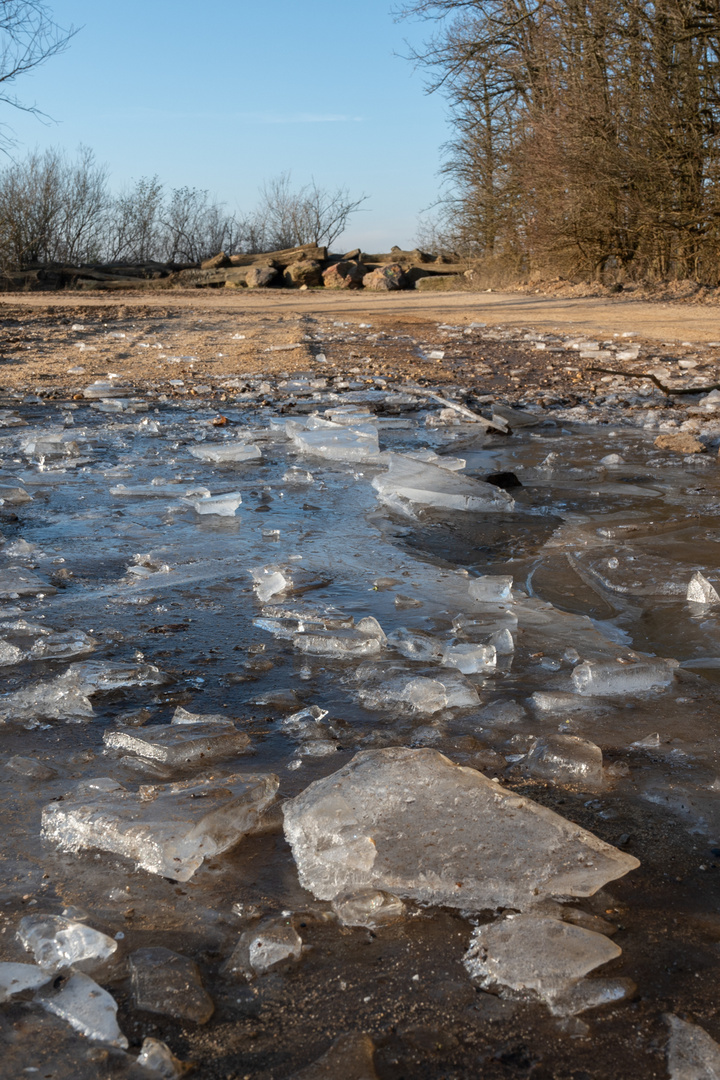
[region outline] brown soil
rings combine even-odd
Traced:
[[[573,354],[574,371],[566,371],[567,358],[501,343],[495,345],[470,338],[450,340],[437,324],[450,323],[462,329],[472,323],[572,334],[616,342],[624,332],[636,332],[635,341],[663,344],[679,357],[696,345],[720,341],[720,311],[697,304],[676,304],[615,298],[554,298],[507,293],[381,294],[271,291],[254,293],[216,290],[124,295],[120,303],[104,294],[13,294],[0,304],[0,387],[64,396],[79,392],[90,382],[114,372],[132,384],[178,379],[201,384],[240,374],[272,375],[317,369],[312,358],[322,349],[329,369],[358,370],[367,375],[469,385],[479,393],[542,393],[550,384],[554,394],[593,393],[593,361],[580,362]],[[440,347],[446,352],[443,361],[430,360],[421,355]],[[310,342],[309,336],[320,330],[331,335],[327,342]],[[707,366],[720,354],[712,345],[702,355]],[[84,367],[82,374],[68,374],[68,367]],[[521,361],[526,369],[519,375],[512,368]],[[277,346],[294,344],[299,348],[277,351]],[[387,338],[366,340],[381,331]],[[80,322],[85,330],[72,330]]]

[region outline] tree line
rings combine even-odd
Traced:
[[[413,58],[430,73],[429,88],[446,94],[451,108],[452,131],[443,168],[446,186],[435,220],[435,233],[442,243],[491,264],[513,267],[519,272],[554,272],[620,280],[635,278],[691,278],[713,284],[720,283],[720,3],[716,0],[408,0],[401,13],[420,16],[436,24],[433,34]]]
[[[167,189],[157,176],[141,178],[117,194],[110,189],[107,168],[97,162],[91,149],[81,148],[74,156],[57,149],[32,153],[0,170],[0,268],[6,271],[27,269],[34,266],[156,262],[180,264],[197,263],[221,251],[252,253],[277,250],[314,242],[329,245],[344,231],[349,219],[365,200],[351,196],[345,188],[327,189],[314,182],[295,189],[287,172],[262,184],[257,205],[246,215],[231,213],[205,190],[188,187]]]

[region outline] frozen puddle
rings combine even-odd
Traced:
[[[614,1031],[639,1030],[626,1069],[634,1075],[715,1076],[717,919],[712,892],[720,856],[717,720],[720,673],[720,484],[712,460],[665,455],[642,431],[558,426],[535,414],[478,423],[425,397],[378,391],[326,392],[276,410],[228,405],[221,431],[212,408],[164,405],[147,417],[126,387],[123,412],[93,409],[120,389],[98,382],[80,403],[21,406],[0,440],[0,626],[3,864],[0,880],[0,1002],[15,1030],[8,1060],[16,1075],[45,1069],[49,1052],[67,1075],[87,1076],[104,1053],[119,1076],[180,1076],[189,1058],[207,1075],[291,1076],[303,1063],[371,1076],[373,1055],[382,1076],[475,1076],[511,1044],[518,1020],[550,1076],[561,1056],[558,1075],[610,1077]],[[278,1017],[303,1015],[305,999],[320,1036],[287,1034]]]

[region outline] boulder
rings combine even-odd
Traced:
[[[216,255],[203,261],[199,267],[203,270],[209,270],[225,268],[232,265],[230,258],[223,252],[221,252]]]
[[[321,264],[314,260],[302,260],[290,264],[286,269],[283,276],[286,287],[298,288],[304,285],[308,287],[318,286],[322,284],[322,275]]]
[[[248,288],[267,288],[275,282],[278,276],[278,270],[271,266],[255,266],[248,268],[245,281]]]
[[[380,267],[368,273],[364,278],[363,284],[365,288],[375,291],[397,291],[407,286],[402,268],[398,263],[391,263]]]
[[[364,276],[369,272],[365,266],[356,262],[343,260],[330,266],[322,273],[324,287],[344,289],[361,288]]]

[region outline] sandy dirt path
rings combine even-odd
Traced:
[[[621,298],[556,298],[507,293],[447,293],[430,295],[419,293],[375,294],[313,291],[305,293],[285,291],[254,292],[219,290],[143,292],[130,294],[106,292],[84,294],[76,292],[58,293],[7,294],[0,306],[0,319],[8,308],[75,310],[119,305],[131,312],[137,308],[149,310],[210,312],[248,316],[322,315],[356,319],[375,318],[427,321],[483,322],[496,325],[533,327],[539,330],[563,330],[604,337],[631,331],[648,340],[708,342],[720,340],[720,309],[699,304],[638,301]]]

